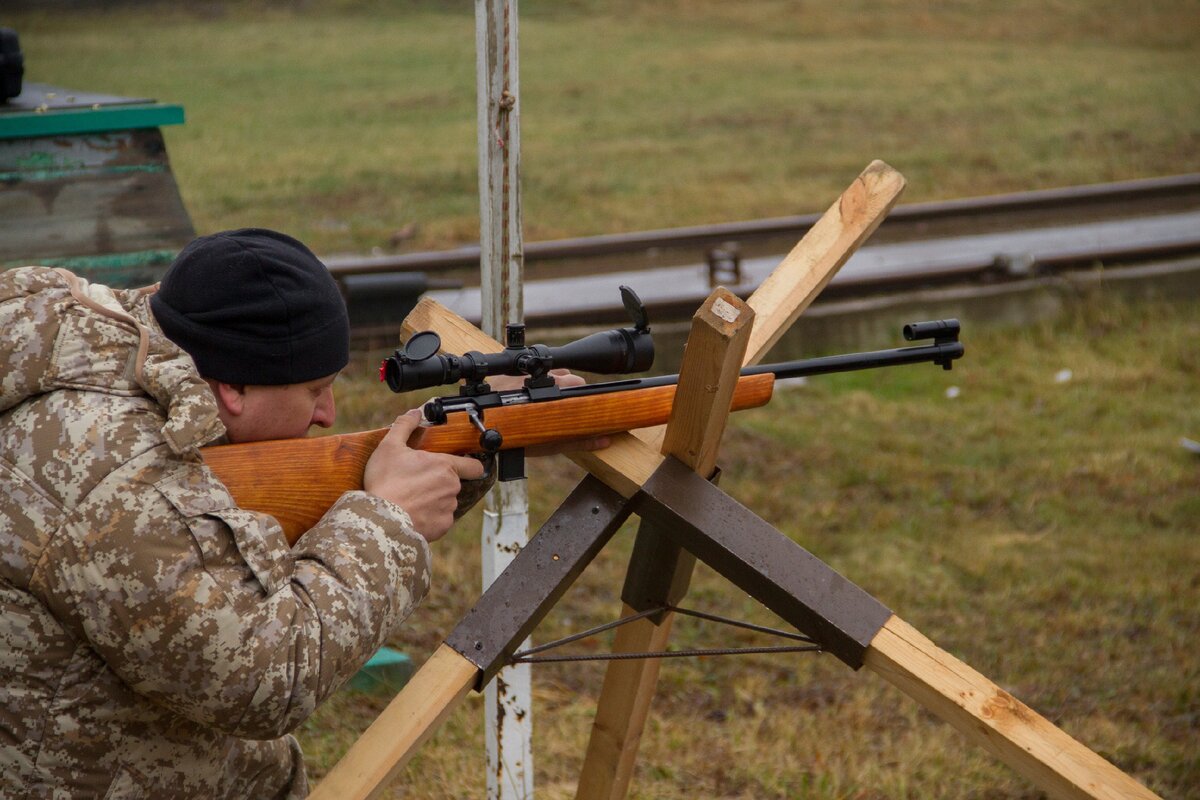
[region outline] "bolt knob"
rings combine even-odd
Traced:
[[[500,432],[494,429],[488,429],[482,433],[479,440],[480,444],[484,451],[489,452],[498,452],[503,442],[503,438]]]

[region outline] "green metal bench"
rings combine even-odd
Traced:
[[[0,269],[31,264],[64,266],[92,280],[116,286],[140,286],[156,281],[179,249],[195,235],[172,172],[160,127],[184,123],[183,106],[84,92],[27,82],[20,94],[0,104]]]

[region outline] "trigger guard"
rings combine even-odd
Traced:
[[[494,484],[497,472],[495,455],[486,453],[469,453],[469,457],[477,459],[484,465],[485,473],[481,478],[462,480],[454,518],[458,519],[483,498]]]

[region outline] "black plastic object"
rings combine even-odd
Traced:
[[[22,90],[22,80],[24,72],[24,61],[17,34],[14,30],[7,28],[0,28],[0,103],[4,102],[21,94]]]

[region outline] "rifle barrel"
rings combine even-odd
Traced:
[[[778,379],[816,375],[928,362],[941,365],[949,370],[951,362],[964,354],[964,347],[960,342],[952,341],[925,345],[814,358],[745,368],[739,373],[744,376],[771,372]]]
[[[957,340],[932,344],[811,358],[743,368],[739,373],[742,377],[770,374],[779,379],[827,374],[920,363],[936,363],[947,369],[952,361],[963,356],[965,347]],[[562,397],[581,397],[678,384],[679,374],[598,383],[562,389]],[[523,390],[514,390],[514,395]]]

